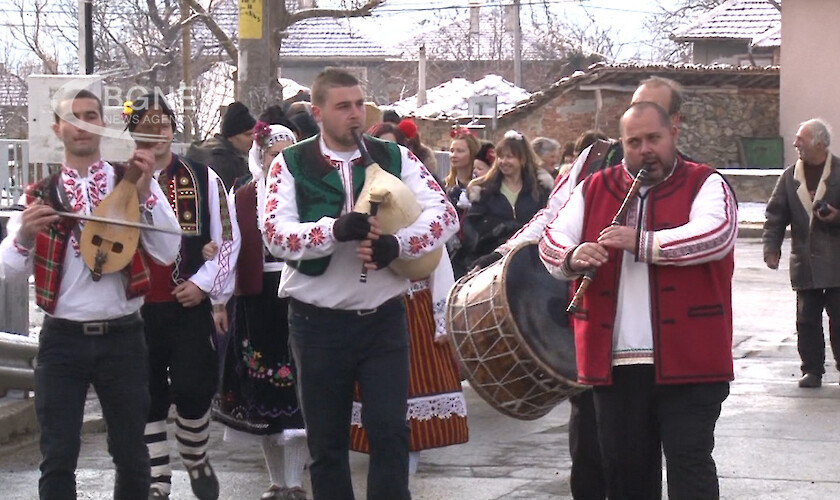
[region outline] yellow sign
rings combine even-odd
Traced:
[[[238,0],[239,10],[239,39],[259,39],[262,37],[263,15],[263,0]]]

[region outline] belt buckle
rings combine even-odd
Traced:
[[[361,309],[356,311],[357,316],[367,316],[373,314],[377,312],[378,308],[373,308],[371,309]]]
[[[98,336],[102,335],[106,332],[107,328],[107,322],[89,322],[82,325],[83,334],[89,336]]]

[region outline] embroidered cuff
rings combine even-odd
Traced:
[[[560,267],[561,273],[567,276],[578,276],[582,274],[582,273],[573,269],[571,261],[574,251],[581,245],[577,245],[568,249],[567,249],[561,263]]]
[[[13,245],[18,254],[28,258],[32,249],[33,248],[28,248],[24,246],[19,243],[16,237],[13,240]]]
[[[654,259],[655,241],[654,242],[655,231],[647,231],[641,230],[638,234],[638,238],[636,248],[636,262],[654,263]]]

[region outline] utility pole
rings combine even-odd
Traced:
[[[92,0],[79,0],[79,6],[78,10],[79,20],[79,41],[78,45],[79,49],[79,72],[86,75],[93,74],[94,68],[94,55],[92,29]]]
[[[279,18],[284,9],[273,4],[275,0],[239,0],[239,64],[237,74],[238,81],[236,99],[244,103],[254,116],[260,114],[268,105],[282,103],[282,88],[278,82],[279,48],[280,37],[277,28],[280,24]]]
[[[182,51],[182,80],[183,92],[182,96],[183,120],[183,142],[188,143],[192,141],[192,113],[193,105],[191,67],[191,37],[190,24],[186,22],[191,13],[191,8],[186,0],[181,0],[180,5],[181,9]]]
[[[522,46],[520,16],[520,0],[513,0],[513,11],[512,15],[513,19],[514,55],[514,84],[518,87],[523,88],[522,77],[521,59],[522,57]]]

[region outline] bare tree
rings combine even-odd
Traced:
[[[657,13],[650,16],[645,23],[646,30],[653,35],[653,38],[647,41],[651,59],[655,61],[670,62],[687,62],[690,58],[690,44],[674,42],[669,36],[677,29],[695,20],[699,16],[711,10],[725,2],[727,0],[681,0],[676,4],[671,6],[663,5],[662,0],[657,0]]]
[[[591,19],[574,22],[563,18],[550,10],[548,4],[536,4],[522,9],[521,18],[523,66],[530,64],[524,84],[529,88],[537,88],[601,61],[613,61],[620,47],[611,29],[603,27]],[[413,53],[421,44],[425,44],[430,66],[430,80],[444,81],[452,77],[453,72],[461,76],[479,78],[490,71],[503,75],[512,75],[513,61],[513,35],[503,8],[481,7],[478,26],[471,25],[469,20],[462,15],[444,24],[446,14],[439,14],[438,21],[440,27],[409,42],[406,47],[408,53]]]

